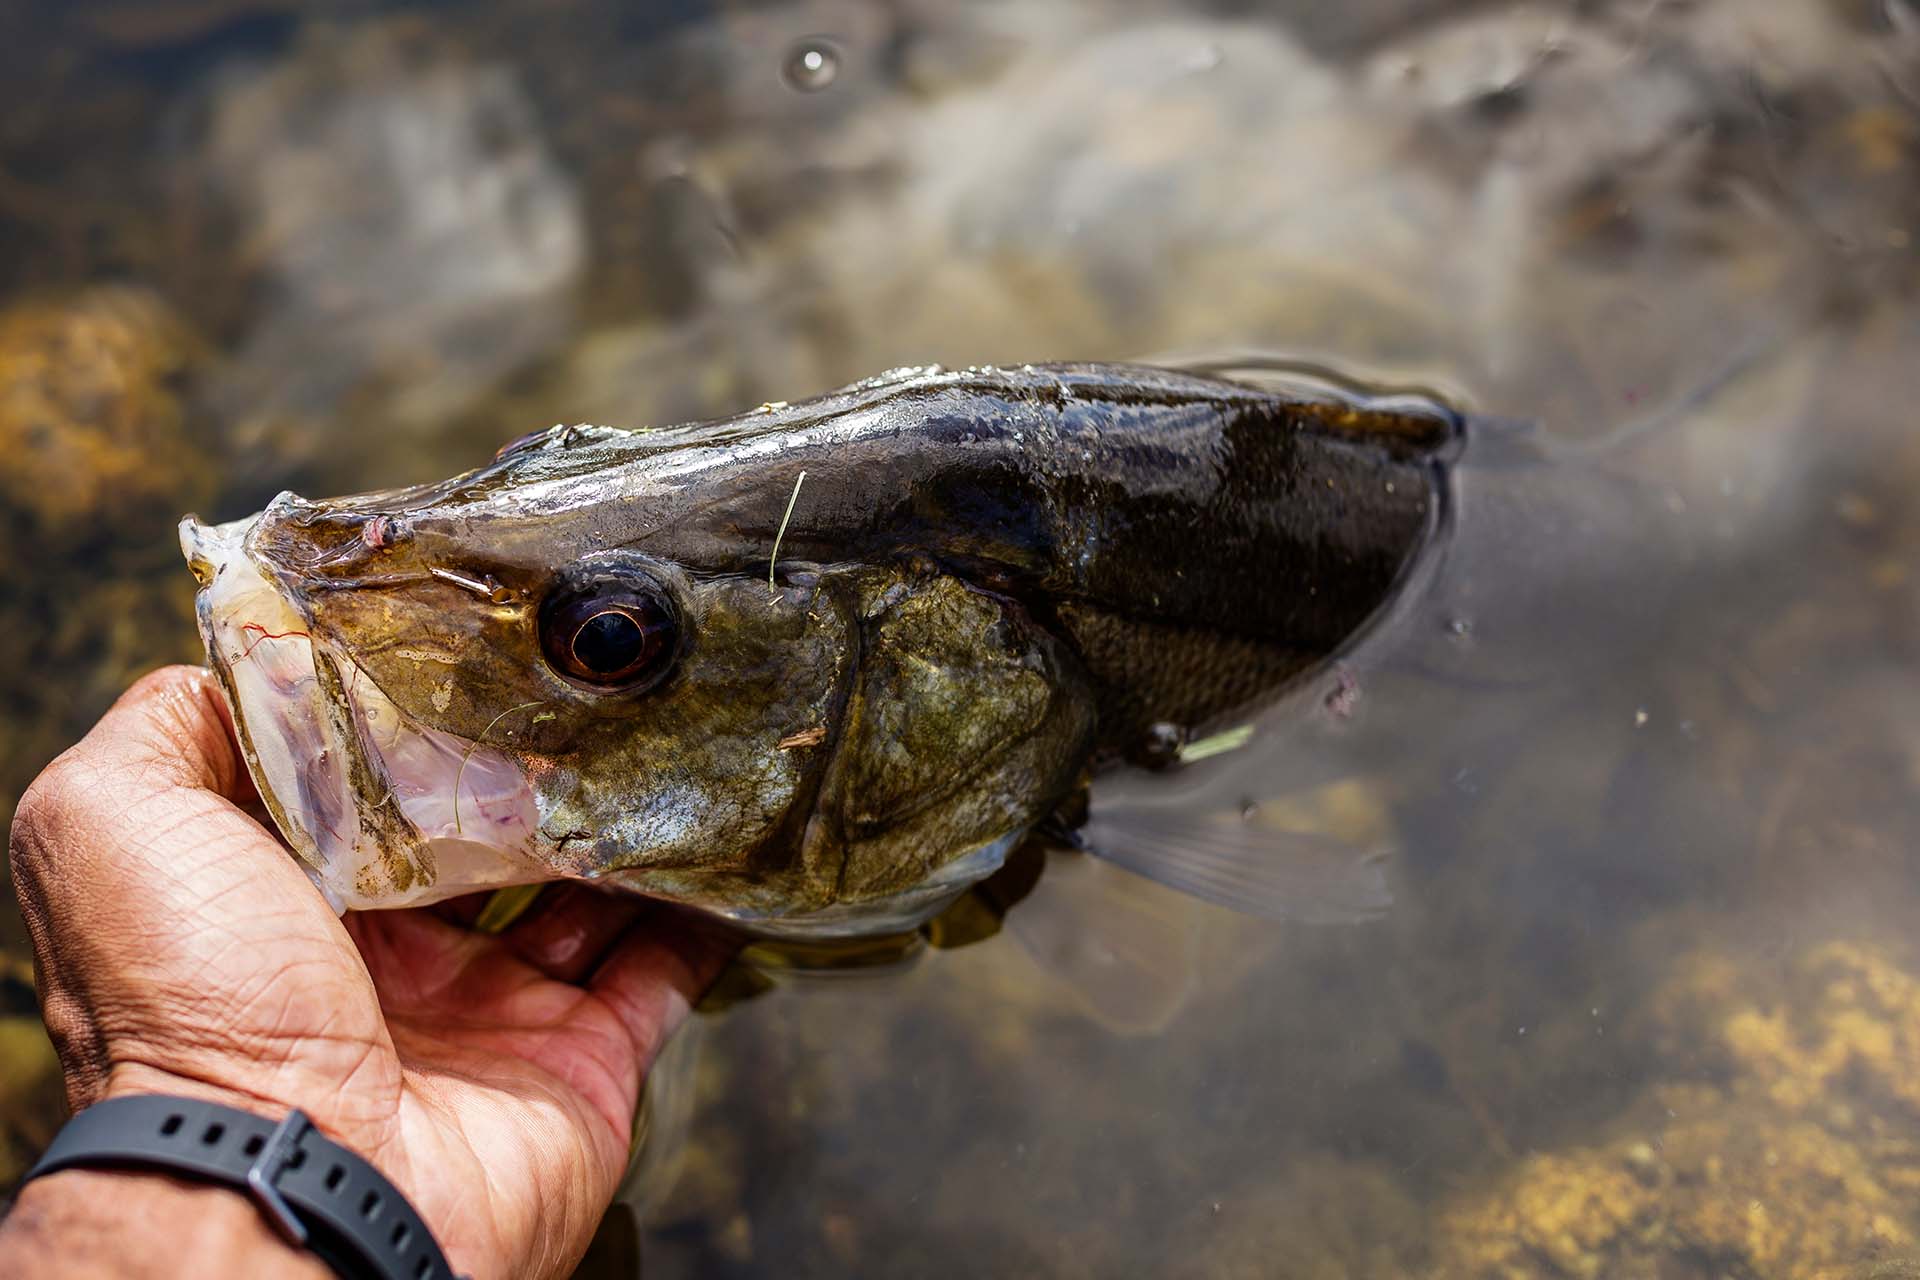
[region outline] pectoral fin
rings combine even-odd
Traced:
[[[1089,818],[1077,835],[1086,851],[1137,874],[1215,904],[1266,919],[1303,924],[1342,924],[1378,919],[1394,901],[1387,875],[1390,849],[1381,843],[1355,843],[1320,832],[1287,829],[1262,820],[1259,812],[1182,806],[1151,795],[1141,798],[1124,790],[1117,796],[1096,785],[1091,798]]]

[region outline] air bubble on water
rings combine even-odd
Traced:
[[[790,47],[782,66],[782,77],[790,87],[803,92],[815,92],[825,89],[835,81],[841,68],[842,58],[838,47],[826,37],[812,36],[797,41]]]

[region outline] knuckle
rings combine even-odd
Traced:
[[[205,686],[206,672],[201,668],[180,664],[175,664],[156,669],[143,675],[134,682],[123,696],[122,701],[129,703],[139,702],[166,701],[176,698],[201,696]]]
[[[91,772],[74,749],[70,749],[45,767],[21,796],[14,813],[10,834],[10,852],[17,868],[23,857],[31,857],[46,847],[56,833],[66,825],[77,798],[85,793],[86,785],[83,775]]]
[[[148,674],[130,688],[119,704],[133,715],[115,745],[130,770],[137,776],[164,783],[210,786],[224,792],[233,785],[234,758],[227,744],[218,687],[205,669],[173,665]]]

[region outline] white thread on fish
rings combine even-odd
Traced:
[[[768,579],[771,598],[777,599],[780,593],[775,581],[775,569],[781,543],[792,516],[799,492],[807,473],[803,468],[798,474],[777,534],[770,559]]]

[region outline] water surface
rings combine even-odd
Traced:
[[[869,973],[735,981],[660,1073],[653,1153],[587,1267],[600,1275],[727,1275],[1844,1276],[1920,1256],[1920,957],[1912,941],[1920,754],[1915,259],[1920,158],[1920,16],[1905,0],[1477,5],[1408,0],[1273,5],[1120,3],[448,4],[9,0],[0,25],[0,529],[12,568],[0,590],[0,795],[11,798],[141,668],[197,652],[170,526],[181,510],[241,515],[284,486],[321,494],[442,477],[553,421],[656,425],[807,395],[896,364],[1150,358],[1294,359],[1446,394],[1487,420],[1461,471],[1454,535],[1418,595],[1279,710],[1223,773],[1289,825],[1393,848],[1394,912],[1361,927],[1276,927],[1060,858],[1005,918],[950,921],[945,943]],[[13,1178],[60,1119],[17,918],[6,919],[0,989],[0,1175]]]

